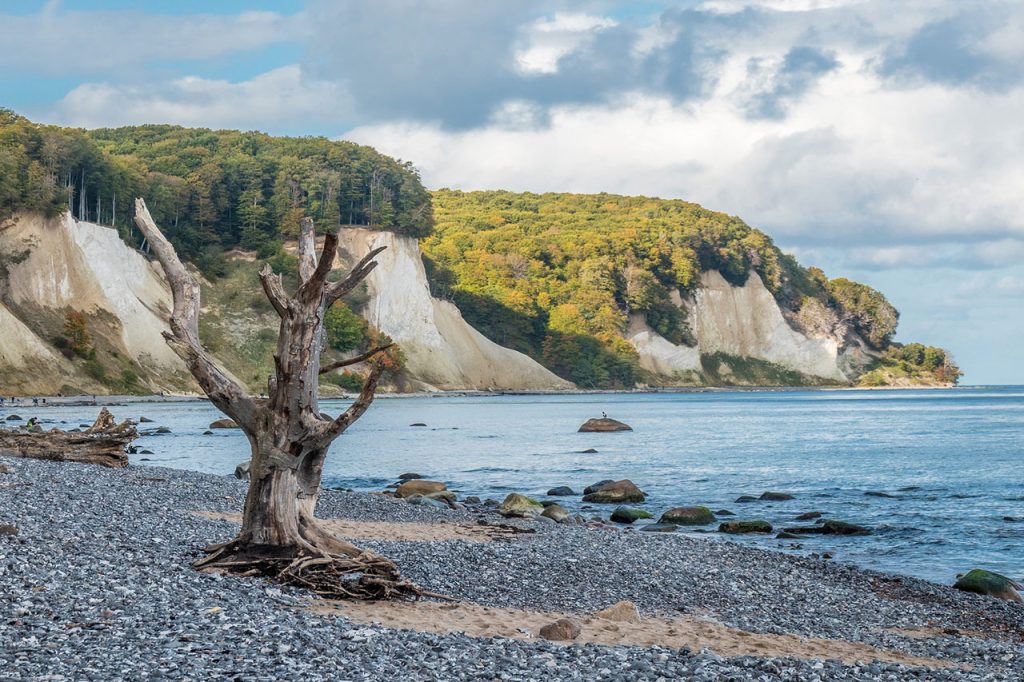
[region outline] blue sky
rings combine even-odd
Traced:
[[[0,104],[40,121],[87,127],[162,122],[352,139],[417,164],[428,186],[622,193],[684,198],[738,216],[767,232],[805,264],[871,284],[884,292],[902,312],[899,337],[948,347],[966,370],[968,383],[1024,383],[1024,125],[1024,2],[935,0],[697,0],[686,2],[411,0],[311,0],[304,2],[70,0],[50,3],[10,0],[0,5]]]

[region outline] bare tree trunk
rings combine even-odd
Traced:
[[[135,199],[136,222],[162,266],[172,287],[174,302],[167,342],[186,364],[213,404],[242,427],[251,444],[250,480],[240,532],[232,541],[208,548],[208,556],[196,562],[196,568],[246,575],[267,575],[333,597],[382,598],[421,594],[420,590],[404,579],[391,561],[362,550],[328,533],[314,516],[325,458],[332,442],[365,412],[373,400],[375,388],[385,366],[375,360],[358,398],[340,415],[332,420],[319,410],[317,394],[325,310],[356,286],[377,266],[373,259],[382,249],[371,251],[341,282],[327,282],[339,240],[336,234],[327,234],[322,252],[317,256],[313,221],[306,216],[300,223],[299,255],[300,283],[294,295],[287,295],[280,276],[267,265],[259,272],[263,289],[280,318],[278,345],[274,355],[275,373],[269,379],[266,400],[251,396],[213,361],[198,340],[199,288],[153,221],[142,199]]]

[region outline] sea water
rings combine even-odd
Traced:
[[[324,470],[324,486],[379,492],[407,471],[445,482],[460,494],[500,500],[512,490],[544,499],[547,489],[565,484],[581,495],[558,500],[575,512],[608,516],[614,507],[583,504],[582,488],[603,479],[630,479],[649,495],[643,506],[656,516],[670,507],[696,505],[733,511],[736,519],[765,518],[778,529],[800,524],[793,517],[811,511],[874,529],[865,537],[807,536],[797,541],[745,536],[730,539],[799,554],[832,552],[836,561],[948,583],[970,568],[983,567],[1017,578],[1024,578],[1024,387],[971,387],[948,390],[778,391],[558,395],[430,396],[380,399],[332,448]],[[132,455],[131,461],[229,475],[248,455],[248,442],[237,429],[201,434],[219,414],[208,402],[154,402],[112,407],[117,418],[146,416],[172,433],[141,437],[135,445],[153,453]],[[53,423],[91,422],[96,407],[53,406],[45,409],[19,408],[23,416],[40,416]],[[633,426],[632,432],[577,434],[579,424],[604,412]],[[792,501],[736,503],[737,497],[771,490],[793,494]],[[322,410],[333,414],[345,408],[345,401],[322,401]]]

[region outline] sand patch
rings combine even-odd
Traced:
[[[637,622],[618,622],[597,617],[494,607],[465,602],[449,603],[425,602],[360,602],[318,601],[309,606],[312,612],[326,616],[342,616],[354,622],[443,634],[457,632],[476,637],[501,637],[534,640],[542,627],[560,618],[574,618],[582,625],[582,634],[570,644],[657,646],[672,648],[685,648],[695,651],[707,648],[722,656],[791,657],[812,660],[839,660],[847,664],[878,661],[936,668],[954,667],[954,663],[932,658],[917,657],[850,641],[806,638],[795,635],[779,635],[754,633],[695,618],[644,618]]]
[[[474,542],[489,542],[519,534],[524,531],[508,526],[480,525],[449,523],[445,524],[360,521],[342,519],[320,519],[323,526],[339,537],[356,540],[417,541],[436,541],[459,540]],[[222,520],[241,523],[241,515],[233,513],[206,511],[193,511],[195,515],[214,520]]]

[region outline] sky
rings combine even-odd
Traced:
[[[427,187],[621,193],[686,199],[745,219],[805,264],[876,286],[902,311],[897,339],[947,347],[965,371],[967,384],[1024,383],[1024,2],[991,0],[695,0],[691,1],[377,0],[240,1],[6,0],[0,4],[0,104],[40,122],[87,127],[163,123],[350,139],[416,164]]]

